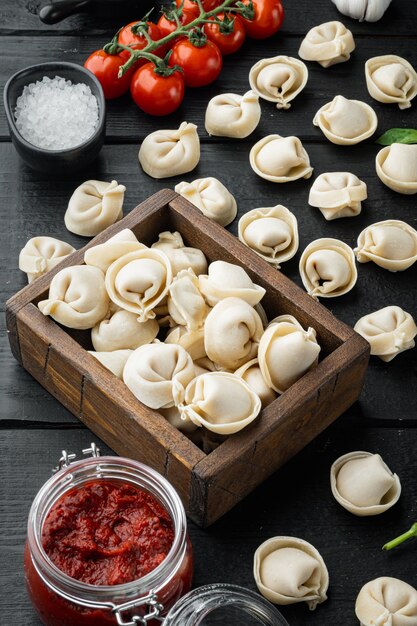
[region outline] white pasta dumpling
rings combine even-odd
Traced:
[[[157,249],[163,252],[168,258],[171,264],[173,276],[175,276],[182,270],[192,269],[196,275],[207,273],[207,261],[203,252],[196,248],[185,246],[184,242],[180,234],[177,231],[173,232],[165,231],[159,234],[158,241],[152,244],[152,249]]]
[[[159,327],[158,322],[154,319],[150,319],[144,322],[139,322],[135,313],[122,309],[118,309],[112,313],[109,318],[103,320],[93,327],[91,334],[92,343],[96,352],[108,352],[122,350],[133,350],[145,344],[150,343],[155,339],[159,331]]]
[[[188,419],[198,426],[203,427],[212,432],[221,435],[230,435],[238,432],[255,420],[261,409],[261,401],[257,395],[242,378],[226,372],[210,372],[199,376],[192,381],[186,389],[184,403],[179,406],[183,419]]]
[[[365,584],[361,589],[356,599],[355,610],[356,615],[360,622],[361,626],[415,626],[417,623],[417,590],[406,582],[392,577],[380,577]]]
[[[137,315],[139,321],[144,322],[149,319],[154,319],[156,314],[153,309],[161,302],[168,292],[169,287],[172,281],[172,269],[168,258],[162,251],[146,248],[126,254],[113,262],[107,270],[105,279],[107,291],[111,300],[120,307]]]
[[[178,129],[168,130],[158,130],[148,135],[143,141],[139,151],[139,161],[145,173],[154,178],[159,179],[180,175],[191,171],[196,167],[200,159],[200,142],[196,125],[191,123],[183,122]]]
[[[180,325],[171,329],[166,336],[165,343],[170,344],[177,344],[184,348],[190,355],[193,361],[199,362],[202,358],[206,360],[207,356],[204,343],[204,329],[200,328],[197,330],[190,330],[185,327]]]
[[[365,65],[365,72],[367,87],[370,94],[375,100],[384,103],[391,103],[398,104],[400,109],[406,109],[411,107],[411,101],[417,94],[417,74],[412,65],[406,60],[396,55],[384,55],[368,59]]]
[[[398,476],[392,472],[384,462],[380,455],[362,451],[357,451],[343,455],[332,464],[330,475],[332,493],[339,504],[354,515],[361,516],[368,516],[379,515],[393,506],[399,499],[401,492],[401,485]]]
[[[370,225],[361,232],[358,238],[357,246],[354,250],[357,260],[361,263],[366,263],[372,261],[377,265],[392,272],[403,271],[412,266],[417,260],[417,231],[405,222],[398,220],[385,220]]]
[[[97,360],[107,369],[112,372],[115,376],[121,380],[123,380],[123,373],[125,365],[128,359],[132,352],[132,350],[128,349],[122,349],[109,352],[105,351],[101,352],[93,351],[88,352]]]
[[[27,274],[28,282],[30,283],[53,268],[75,251],[74,247],[67,243],[52,237],[46,236],[39,236],[29,239],[19,254],[19,269]]]
[[[303,284],[308,293],[315,299],[322,298],[338,297],[347,293],[353,288],[357,281],[357,271],[355,263],[355,256],[353,251],[345,242],[332,238],[322,238],[313,241],[306,247],[300,259],[299,270]]]
[[[84,261],[87,265],[91,265],[99,268],[105,273],[110,265],[120,257],[128,253],[147,247],[138,241],[133,232],[129,229],[124,229],[115,235],[102,244],[97,245],[87,249],[84,255]]]
[[[221,300],[230,297],[240,298],[252,306],[257,305],[266,293],[266,290],[262,287],[253,283],[246,271],[238,265],[219,260],[211,263],[208,269],[208,274],[198,276],[200,290],[208,304],[212,307]]]
[[[288,56],[280,55],[275,57],[262,59],[255,64],[251,69],[249,75],[249,80],[252,90],[260,97],[268,101],[275,102],[278,109],[287,109],[291,107],[290,103],[304,88],[308,79],[308,70],[305,64],[298,59]]]
[[[82,184],[75,190],[70,199],[67,210],[64,217],[65,225],[68,230],[78,235],[91,237],[96,235],[123,217],[123,204],[126,187],[119,184],[114,179],[111,183],[93,180],[88,180]]]
[[[168,310],[171,317],[177,324],[185,326],[190,330],[196,330],[203,326],[209,310],[199,288],[199,281],[192,269],[180,271],[173,280],[169,288],[168,297]]]
[[[242,299],[230,297],[218,302],[207,316],[204,327],[204,336],[206,355],[220,368],[234,371],[257,355],[259,342],[264,331],[262,321],[255,309]]]
[[[175,191],[188,200],[194,205],[208,218],[216,222],[222,226],[226,226],[232,222],[235,218],[237,213],[237,204],[235,198],[229,191],[217,178],[211,177],[197,179],[190,183],[183,181],[175,186]]]
[[[241,377],[255,392],[259,397],[262,404],[263,409],[276,399],[277,393],[270,387],[269,387],[264,378],[260,369],[258,359],[255,358],[243,365],[237,370],[235,371],[235,375]]]
[[[329,577],[327,568],[322,557],[316,548],[306,541],[295,537],[279,536],[267,540],[259,546],[254,555],[254,578],[259,591],[263,596],[273,603],[279,605],[289,605],[301,602],[306,602],[310,610],[314,610],[319,604],[327,600],[327,591],[329,583]]]
[[[284,137],[277,134],[266,136],[255,144],[250,151],[250,164],[252,168],[260,177],[273,182],[280,183],[284,183],[303,178],[307,179],[311,177],[313,169],[310,165],[309,157],[299,138],[294,136]]]
[[[132,393],[145,405],[153,409],[168,408],[183,402],[185,390],[190,381],[195,378],[195,372],[193,362],[189,354],[179,345],[158,342],[142,346],[135,350],[128,359],[123,372],[123,380]]]
[[[353,36],[350,30],[345,27],[340,21],[329,21],[321,24],[310,29],[301,43],[298,53],[301,58],[308,61],[315,61],[325,68],[329,67],[336,64],[348,61],[351,53],[355,50],[355,44]]]
[[[313,124],[319,127],[328,140],[334,144],[343,145],[353,145],[363,141],[373,135],[377,127],[378,121],[376,114],[372,108],[364,102],[356,100],[350,100],[341,95],[337,95],[333,100],[320,108],[317,112],[313,120]]]
[[[414,338],[417,334],[417,327],[413,317],[399,306],[388,306],[368,314],[359,319],[354,326],[354,330],[362,336],[370,345],[370,354],[378,357],[385,362],[389,362],[399,354],[407,350],[414,348],[415,344]]]
[[[76,265],[62,269],[52,279],[49,290],[48,299],[39,302],[38,307],[45,316],[50,316],[57,322],[67,327],[77,329],[88,329],[93,327],[107,315],[110,303],[106,290],[103,272],[97,268],[81,265]]]
[[[367,198],[367,185],[355,175],[348,172],[328,172],[320,175],[314,182],[310,190],[308,202],[311,206],[319,208],[324,217],[328,221],[345,217],[353,217],[359,215],[361,211],[361,202]]]
[[[394,143],[379,151],[376,157],[376,172],[381,181],[392,190],[400,193],[409,195],[417,193],[417,144],[408,144]]]
[[[222,136],[239,139],[247,138],[258,126],[261,116],[261,109],[258,95],[252,91],[248,91],[243,96],[231,93],[227,93],[216,96],[209,101],[206,111],[205,118],[205,127],[208,134],[215,136]]]
[[[164,418],[175,428],[184,434],[193,441],[198,441],[200,430],[198,426],[189,420],[181,418],[181,414],[179,409],[175,406],[164,409],[159,409],[159,411]]]
[[[292,258],[298,250],[299,242],[297,219],[287,208],[281,205],[276,206],[254,209],[246,213],[240,218],[238,228],[238,236],[240,241],[250,248],[266,261],[279,269],[280,264]]]
[[[284,393],[287,389],[309,371],[317,366],[318,358],[321,348],[317,342],[315,329],[310,328],[306,331],[293,316],[279,316],[268,326],[260,340],[258,352],[258,360],[260,369],[266,384],[280,394]]]

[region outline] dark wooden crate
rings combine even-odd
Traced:
[[[124,219],[106,230],[45,275],[24,288],[8,301],[6,311],[11,349],[16,358],[28,372],[68,409],[119,454],[136,459],[155,468],[173,484],[179,493],[189,516],[199,525],[208,526],[225,513],[313,439],[351,405],[359,397],[369,356],[369,345],[348,326],[336,319],[333,315],[277,270],[270,266],[223,228],[207,219],[187,201],[168,189],[159,192],[138,206]],[[158,413],[142,405],[122,382],[85,351],[90,345],[90,332],[65,330],[40,312],[36,304],[46,297],[52,277],[64,267],[82,263],[86,248],[102,243],[124,228],[131,228],[140,240],[150,245],[162,230],[178,230],[188,245],[202,249],[209,261],[220,259],[243,266],[253,280],[268,291],[262,301],[269,318],[285,313],[294,315],[304,326],[314,326],[322,351],[318,367],[307,374],[266,408],[249,427],[230,437],[214,451],[206,455]]]

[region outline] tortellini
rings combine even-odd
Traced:
[[[177,324],[185,326],[190,330],[196,330],[203,326],[208,313],[208,308],[203,297],[200,292],[198,279],[192,269],[180,271],[173,280],[169,288],[168,299],[168,310],[171,317]]]
[[[361,202],[367,198],[367,188],[366,184],[353,174],[348,172],[328,172],[320,175],[314,182],[311,188],[308,201],[311,206],[319,208],[319,209],[327,221],[345,217],[353,217],[359,215],[361,211]]]
[[[203,426],[210,431],[222,435],[234,434],[249,425],[258,415],[261,409],[261,401],[257,395],[242,378],[226,372],[211,372],[201,375],[194,379],[188,386],[186,390],[184,403],[179,406],[183,419],[188,419],[198,426]]]
[[[203,252],[196,248],[190,247],[186,247],[180,233],[165,231],[159,234],[158,241],[150,246],[154,249],[157,249],[163,252],[168,258],[171,264],[172,272],[174,277],[182,270],[192,269],[196,275],[207,273],[207,261]]]
[[[101,321],[92,329],[91,336],[92,343],[96,352],[108,352],[122,350],[135,349],[145,344],[150,343],[155,339],[159,331],[159,325],[155,319],[150,319],[142,323],[138,321],[135,313],[126,310],[120,309],[112,313],[110,317]]]
[[[367,87],[370,94],[375,100],[384,103],[391,103],[398,104],[400,109],[406,109],[411,107],[411,101],[417,94],[417,73],[408,61],[396,55],[384,55],[368,59],[365,65],[365,72]]]
[[[159,411],[171,425],[186,435],[191,439],[194,440],[193,434],[200,429],[198,426],[189,420],[181,418],[181,414],[179,409],[175,406],[169,408],[163,409],[159,409]]]
[[[87,249],[84,256],[84,260],[87,265],[91,265],[99,268],[105,273],[110,265],[121,256],[130,252],[145,248],[147,247],[138,241],[136,237],[132,231],[128,229],[124,229],[115,235],[102,244],[97,245]]]
[[[280,183],[284,183],[296,180],[300,178],[310,178],[312,174],[313,169],[310,165],[309,157],[299,138],[294,136],[284,137],[277,134],[266,136],[255,144],[250,151],[250,164],[252,168],[260,177],[273,182]]]
[[[128,349],[121,349],[109,352],[105,351],[95,352],[90,350],[89,353],[97,360],[107,369],[112,372],[115,376],[121,380],[123,380],[123,374],[124,368],[128,358],[132,354],[132,350]]]
[[[335,64],[349,61],[351,52],[355,50],[355,43],[352,33],[339,21],[331,21],[319,25],[309,30],[301,44],[298,53],[301,58],[308,61],[317,61],[322,67],[327,68]]]
[[[123,372],[123,380],[133,394],[144,404],[152,409],[168,408],[181,403],[184,399],[185,389],[190,381],[195,378],[195,371],[191,357],[181,346],[162,343],[153,343],[140,347],[133,352],[128,359]]]
[[[273,207],[260,208],[249,211],[240,218],[238,228],[238,236],[241,242],[250,248],[266,261],[280,269],[280,264],[292,258],[298,250],[299,242],[297,219],[287,208],[281,205]]]
[[[417,231],[406,223],[399,220],[384,220],[370,225],[361,232],[358,238],[357,246],[354,250],[357,260],[361,263],[372,261],[379,266],[393,272],[406,270],[417,261]]]
[[[320,108],[317,112],[313,120],[313,124],[320,127],[323,133],[330,142],[340,145],[352,145],[363,141],[373,135],[377,127],[378,120],[375,112],[369,105],[361,101],[347,99],[341,95],[337,95],[333,100]]]
[[[259,397],[262,404],[263,409],[276,399],[277,393],[272,388],[268,386],[264,378],[260,369],[258,359],[255,358],[243,365],[237,370],[235,371],[235,375],[241,377],[255,392]]]
[[[20,252],[19,257],[19,269],[27,274],[28,283],[41,276],[53,268],[75,251],[74,247],[67,243],[49,236],[39,236],[29,239],[28,241]]]
[[[300,259],[299,268],[303,284],[308,293],[314,298],[324,297],[328,298],[340,296],[349,292],[357,282],[357,272],[354,252],[347,244],[339,240],[331,238],[322,238],[313,241],[306,247]]]
[[[240,266],[219,260],[211,263],[208,269],[208,275],[199,275],[199,284],[200,290],[207,302],[212,307],[221,300],[230,297],[240,298],[252,306],[257,305],[266,293],[266,290],[262,287],[253,283],[246,271]]]
[[[417,334],[417,327],[412,316],[398,306],[388,306],[364,316],[358,320],[353,329],[362,336],[370,345],[370,354],[378,357],[385,362],[389,362],[399,354],[415,346],[414,338]]]
[[[205,216],[223,226],[227,226],[235,219],[237,212],[237,204],[235,198],[223,184],[217,179],[213,177],[202,178],[197,179],[190,183],[183,181],[175,186],[175,191],[195,205]]]
[[[285,391],[311,369],[316,367],[321,348],[317,342],[315,329],[309,327],[306,332],[296,319],[291,316],[279,316],[272,321],[260,339],[258,354],[259,366],[266,384],[280,394]]]
[[[200,143],[196,125],[191,123],[183,122],[178,129],[168,130],[158,130],[148,135],[144,140],[140,148],[138,158],[143,170],[150,176],[154,178],[159,179],[176,176],[189,172],[195,168],[200,160]]]
[[[206,359],[207,356],[204,343],[204,329],[192,330],[187,329],[185,326],[177,326],[168,332],[165,341],[168,344],[177,344],[184,348],[190,355],[194,362],[201,361],[201,359]]]
[[[172,268],[167,256],[158,250],[145,248],[124,255],[112,263],[106,273],[106,288],[110,298],[117,305],[136,314],[141,322],[155,318],[154,308],[166,295],[172,280]]]
[[[259,591],[266,598],[273,603],[279,605],[288,605],[302,602],[306,602],[310,610],[314,610],[318,605],[327,599],[327,591],[329,583],[329,577],[327,568],[322,557],[315,547],[306,541],[295,537],[279,536],[270,539],[261,544],[254,554],[254,578]]]
[[[365,584],[361,589],[356,599],[355,610],[356,615],[360,622],[361,626],[415,626],[417,623],[417,590],[406,582],[392,577],[380,577]]]
[[[260,97],[264,99],[276,103],[277,109],[287,109],[291,106],[290,102],[304,89],[308,79],[308,70],[305,64],[296,58],[280,55],[272,58],[260,59],[251,69],[249,75],[249,80],[252,90]]]
[[[401,485],[398,476],[392,473],[379,454],[373,454],[368,452],[358,451],[343,455],[332,464],[331,471],[331,487],[333,495],[339,504],[354,515],[361,516],[369,516],[381,514],[393,506],[399,499],[401,492]]]
[[[67,210],[64,217],[65,225],[68,230],[78,235],[91,237],[96,235],[123,217],[123,204],[126,187],[119,184],[114,179],[111,183],[93,180],[88,180],[82,184],[75,190],[70,199]]]
[[[211,99],[208,104],[205,117],[205,126],[208,134],[215,136],[222,136],[240,139],[248,137],[255,130],[259,123],[261,116],[261,109],[258,95],[252,91],[248,91],[242,96],[237,94],[229,93],[221,94]]]
[[[93,327],[106,316],[110,303],[106,290],[103,272],[97,268],[83,265],[76,265],[62,269],[52,279],[49,290],[48,299],[39,302],[38,307],[45,316],[49,315],[57,322],[68,327],[78,329],[88,329]]]
[[[417,144],[408,144],[394,143],[379,151],[376,157],[376,172],[381,181],[391,189],[399,193],[406,194],[413,194],[417,193]]]

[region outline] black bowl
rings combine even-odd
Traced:
[[[104,95],[101,85],[94,75],[88,70],[81,66],[70,62],[49,62],[28,67],[14,74],[7,82],[4,89],[4,103],[8,125],[12,141],[18,153],[24,162],[33,169],[45,173],[62,173],[71,172],[86,166],[98,156],[104,142],[105,134],[106,107]],[[99,123],[92,136],[86,141],[70,149],[58,150],[48,150],[37,147],[23,138],[16,126],[14,113],[17,99],[22,93],[24,86],[46,77],[53,78],[57,75],[76,83],[82,82],[90,87],[92,93],[97,99],[99,111]]]

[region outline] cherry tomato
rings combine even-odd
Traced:
[[[155,63],[149,62],[137,69],[133,76],[130,88],[132,97],[138,107],[148,114],[159,116],[168,115],[177,109],[183,101],[185,88],[182,73],[178,70],[167,76],[162,75],[155,72]]]
[[[284,10],[280,0],[252,0],[255,12],[254,19],[250,20],[243,18],[243,22],[248,36],[254,39],[264,39],[269,37],[276,33],[280,28],[284,18]],[[249,4],[249,0],[242,0],[243,4]]]
[[[220,73],[222,68],[222,57],[219,48],[209,40],[201,46],[194,45],[187,37],[179,41],[173,46],[171,55],[169,61],[170,66],[178,65],[183,68],[185,85],[189,87],[199,87],[207,85],[214,81]]]
[[[211,23],[206,23],[204,26],[204,32],[211,41],[216,44],[224,56],[236,52],[242,45],[246,36],[245,28],[243,22],[239,16],[233,16],[233,15],[225,17],[224,13],[220,13],[215,17],[223,22],[222,26],[215,22]],[[209,19],[213,20],[216,18],[211,18]]]
[[[122,28],[118,35],[118,43],[132,47],[133,49],[142,50],[148,43],[145,37],[139,34],[132,33],[132,27],[135,27],[138,22],[131,22]],[[147,32],[153,42],[163,38],[161,32],[158,26],[152,22],[148,21],[146,22]],[[166,47],[164,46],[155,50],[154,54],[163,57],[166,52]],[[118,54],[127,61],[130,55],[128,51],[124,50]],[[139,59],[135,67],[136,69],[140,63],[142,65],[148,62],[147,59]]]
[[[122,95],[128,91],[133,72],[133,67],[120,78],[118,78],[119,68],[125,63],[125,59],[118,54],[112,55],[101,49],[93,52],[84,63],[84,67],[92,72],[101,83],[104,93],[106,99],[113,99]]]
[[[164,37],[171,33],[177,29],[177,25],[175,21],[169,20],[163,13],[157,23],[157,27],[158,26],[161,33],[161,37]],[[188,24],[196,18],[196,14],[190,11],[183,10],[180,19],[180,24],[184,25]]]
[[[222,0],[202,0],[203,7],[206,12],[210,11],[222,4]],[[191,11],[199,15],[200,13],[197,3],[192,0],[184,0],[183,8],[188,11]],[[182,0],[175,0],[177,7],[181,7]]]

